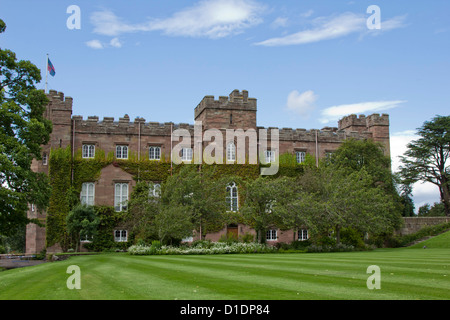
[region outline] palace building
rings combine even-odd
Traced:
[[[72,105],[73,99],[51,89],[47,95],[49,102],[44,116],[52,121],[53,127],[49,143],[42,147],[42,161],[33,161],[32,170],[49,174],[50,154],[52,150],[69,147],[72,159],[79,158],[83,161],[95,158],[99,151],[118,160],[148,160],[166,164],[171,162],[171,152],[174,146],[173,132],[178,129],[185,129],[194,137],[196,133],[194,124],[165,122],[148,122],[142,118],[130,119],[128,115],[117,119],[106,117],[89,116],[84,120],[82,116],[74,115]],[[291,153],[300,164],[308,153],[317,161],[336,150],[346,138],[369,139],[382,143],[385,147],[385,154],[389,156],[389,116],[385,114],[373,114],[368,116],[349,115],[340,120],[337,127],[326,127],[319,130],[308,129],[279,128],[278,150],[272,150],[269,142],[264,154],[266,162],[271,162],[276,154]],[[201,130],[217,129],[224,133],[228,129],[249,131],[251,129],[258,133],[260,129],[275,129],[259,127],[257,123],[257,99],[249,97],[247,91],[234,90],[227,96],[219,96],[217,100],[212,96],[205,96],[194,109],[194,123],[201,122]],[[111,206],[117,211],[126,210],[126,203],[136,182],[136,175],[117,165],[113,162],[101,168],[98,174],[89,181],[83,181],[79,187],[80,202],[92,205]],[[46,247],[46,229],[35,224],[28,224],[26,232],[26,253],[38,253]],[[307,230],[291,231],[282,231],[274,229],[267,232],[267,241],[287,242],[308,239]],[[233,233],[238,236],[253,231],[246,225],[229,225],[219,232],[205,235],[207,239],[217,240],[224,234]],[[233,163],[236,159],[236,148],[235,141],[223,144],[224,163]],[[230,211],[239,211],[238,195],[239,191],[236,185],[230,185],[227,190],[229,194]],[[45,225],[47,216],[46,212],[37,212],[35,205],[29,204],[28,218],[38,218]],[[195,145],[183,147],[180,153],[181,161],[192,161],[194,156]],[[129,231],[119,229],[111,231],[115,241],[127,241]],[[157,186],[161,184],[162,178],[156,177],[151,181]],[[56,244],[48,248],[49,251],[57,251],[61,248]],[[208,142],[202,141],[200,148],[205,148]]]

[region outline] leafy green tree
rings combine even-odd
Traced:
[[[402,216],[406,217],[410,217],[415,216],[415,208],[414,203],[412,197],[412,187],[409,185],[402,185],[401,188],[401,193],[400,195],[403,206]]]
[[[373,185],[381,185],[388,190],[393,191],[395,179],[391,171],[391,162],[390,157],[384,154],[384,146],[380,143],[375,142],[370,139],[362,140],[352,139],[354,138],[345,140],[339,148],[335,151],[330,159],[329,164],[330,165],[335,168],[342,169],[347,174],[364,169],[373,179]]]
[[[139,181],[133,189],[128,204],[128,210],[124,225],[125,228],[135,235],[136,239],[141,239],[147,242],[158,239],[158,232],[155,223],[155,218],[161,211],[161,203],[159,195],[158,193],[156,197],[152,191],[155,187],[155,184],[143,181]]]
[[[310,200],[310,205],[309,214],[311,221],[315,221],[311,225],[317,233],[325,233],[329,230],[334,230],[336,237],[336,242],[340,244],[340,233],[343,228],[351,228],[357,230],[362,233],[368,233],[375,234],[392,232],[400,224],[400,213],[396,210],[394,200],[381,186],[373,187],[373,177],[368,174],[364,169],[347,174],[344,170],[339,170],[332,167],[328,166],[320,169],[304,173],[313,177],[309,179],[311,185],[307,187],[314,196]]]
[[[165,243],[174,239],[179,240],[191,236],[195,226],[192,221],[189,210],[189,207],[183,206],[175,203],[167,205],[161,207],[161,211],[155,217],[154,225],[157,231],[158,237],[161,243]]]
[[[431,207],[428,203],[420,207],[418,211],[418,216],[427,217],[445,216],[445,211],[444,204],[441,202],[437,202],[432,205]]]
[[[44,92],[36,89],[35,84],[40,82],[41,78],[40,71],[36,66],[29,61],[22,60],[18,61],[14,52],[7,49],[0,49],[0,234],[10,235],[19,226],[23,226],[32,221],[27,218],[26,213],[29,204],[33,204],[40,210],[45,209],[49,203],[50,189],[47,176],[45,174],[33,172],[30,167],[33,159],[41,159],[41,145],[47,144],[52,128],[51,122],[42,116],[48,101]],[[0,33],[4,32],[7,25],[0,19]]]
[[[425,121],[422,127],[418,128],[417,134],[421,137],[411,142],[407,146],[407,150],[401,160],[403,165],[400,168],[400,173],[405,183],[412,184],[420,181],[432,183],[439,188],[440,196],[442,202],[444,206],[446,215],[450,217],[450,180],[449,159],[450,153],[449,149],[450,143],[450,116],[438,116],[429,121]]]
[[[246,182],[245,188],[246,192],[244,205],[240,210],[243,216],[257,232],[257,240],[261,243],[265,243],[267,230],[273,227],[280,227],[286,229],[291,228],[296,221],[296,217],[284,215],[288,212],[286,205],[293,199],[295,194],[295,182],[292,178],[284,177],[273,178],[271,177],[260,176],[256,179]]]
[[[99,225],[99,220],[96,214],[93,206],[89,206],[80,204],[74,207],[68,214],[66,218],[66,225],[68,233],[72,236],[76,244],[76,248],[75,251],[78,252],[81,239],[90,239],[96,234],[98,225]]]
[[[161,201],[164,206],[173,206],[177,207],[181,206],[185,207],[192,220],[195,228],[202,237],[207,233],[207,225],[216,222],[221,222],[222,214],[227,210],[226,203],[226,185],[230,182],[228,177],[217,177],[214,169],[204,170],[197,166],[191,165],[183,165],[177,173],[169,177],[163,185],[161,196]]]

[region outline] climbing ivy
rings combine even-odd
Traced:
[[[70,239],[67,232],[65,219],[68,213],[78,202],[83,182],[93,182],[99,179],[103,168],[112,165],[120,168],[131,175],[135,181],[154,181],[163,182],[172,174],[177,173],[184,164],[176,165],[171,163],[163,158],[159,160],[138,160],[134,153],[130,153],[128,159],[115,159],[113,151],[107,154],[97,147],[94,158],[88,159],[82,158],[81,150],[77,150],[72,156],[71,147],[52,149],[49,158],[49,173],[52,190],[49,207],[47,212],[46,231],[47,247],[59,243],[64,251],[71,246]],[[245,199],[245,182],[257,178],[260,174],[260,170],[263,165],[245,163],[247,164],[201,164],[190,164],[197,166],[199,170],[214,170],[214,176],[220,178],[225,176],[229,177],[238,185],[240,192],[239,202],[241,206]],[[97,249],[115,245],[113,237],[113,229],[120,220],[112,207],[95,207],[103,220],[101,235],[92,247]],[[296,176],[302,174],[305,165],[313,165],[314,159],[307,154],[305,163],[301,164],[297,163],[294,155],[287,153],[279,156],[279,172],[273,177],[284,176]],[[246,223],[242,216],[237,212],[226,212],[219,223],[207,225],[208,232],[220,231],[224,225],[231,224]]]
[[[46,221],[46,246],[49,247],[59,243],[64,250],[67,249],[70,244],[70,238],[66,230],[66,217],[71,208],[72,191],[71,186],[71,151],[70,147],[64,148],[52,149],[50,153],[49,164],[49,173],[50,183],[52,190],[50,198]]]

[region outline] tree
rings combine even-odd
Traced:
[[[128,202],[128,210],[124,225],[125,228],[135,235],[136,239],[141,239],[148,242],[158,238],[158,233],[155,224],[155,217],[161,212],[161,204],[159,195],[154,197],[152,190],[155,188],[155,184],[144,181],[139,181],[133,189],[132,193]]]
[[[450,124],[450,116],[438,116],[429,121],[425,121],[422,127],[418,128],[417,134],[421,137],[411,142],[407,146],[407,150],[401,158],[402,165],[399,172],[406,184],[412,184],[420,181],[431,183],[439,187],[440,197],[445,209],[445,214],[450,217],[450,173],[449,168]]]
[[[81,205],[81,204],[74,207],[68,214],[66,218],[66,225],[68,233],[72,236],[76,244],[76,248],[75,251],[78,252],[79,248],[79,244],[81,239],[90,239],[96,234],[98,225],[99,225],[99,220],[96,214],[93,206]]]
[[[50,194],[50,189],[47,176],[42,173],[36,173],[31,170],[32,158],[41,159],[41,145],[47,144],[52,128],[51,122],[42,116],[48,101],[44,92],[36,89],[35,84],[40,82],[41,78],[40,71],[36,66],[29,61],[17,61],[15,53],[6,49],[0,49],[0,234],[9,235],[20,226],[24,227],[28,223],[38,221],[28,219],[26,215],[29,203],[35,205],[38,210],[46,209]],[[5,30],[6,24],[0,19],[0,34]]]
[[[228,177],[218,177],[213,167],[208,169],[192,165],[183,165],[177,173],[169,177],[163,185],[161,196],[162,205],[166,206],[185,207],[185,211],[190,215],[194,226],[201,236],[201,239],[207,232],[207,226],[215,222],[220,223],[222,215],[226,210],[226,185],[230,182]]]
[[[384,146],[380,143],[375,142],[371,139],[359,140],[351,138],[344,141],[340,147],[334,152],[328,164],[336,168],[344,170],[344,173],[349,174],[356,171],[359,171],[364,168],[369,175],[373,178],[373,185],[381,185],[388,190],[393,191],[394,181],[395,181],[391,171],[391,162],[390,157],[384,154]]]
[[[267,230],[275,226],[279,226],[286,229],[291,228],[291,223],[294,224],[293,220],[297,222],[293,216],[283,216],[287,213],[286,206],[295,195],[295,184],[293,179],[285,177],[274,178],[270,177],[260,176],[258,178],[246,182],[245,189],[246,191],[244,204],[240,211],[245,219],[256,229],[258,242],[265,243]]]
[[[400,219],[400,213],[396,210],[393,198],[381,186],[373,187],[373,177],[368,174],[364,168],[358,171],[354,171],[349,174],[344,170],[339,170],[330,166],[326,166],[316,170],[310,170],[304,173],[313,177],[309,179],[311,185],[307,187],[314,196],[310,200],[310,207],[309,211],[315,215],[310,218],[315,220],[313,225],[317,233],[325,233],[329,230],[334,230],[337,243],[340,244],[340,233],[343,228],[352,228],[363,233],[370,233],[375,234],[391,232],[397,227]]]

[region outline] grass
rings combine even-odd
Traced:
[[[380,249],[368,252],[281,254],[240,254],[218,255],[166,256],[134,256],[124,253],[115,253],[72,257],[66,260],[42,264],[36,266],[9,270],[0,272],[0,299],[53,300],[92,299],[112,300],[139,299],[170,300],[178,299],[201,300],[236,300],[353,299],[376,300],[435,299],[450,299],[450,251],[440,243],[441,248],[413,249],[409,248],[393,249]],[[66,272],[68,265],[78,265],[81,271],[81,290],[69,290],[65,284],[69,276]],[[371,275],[365,272],[370,265],[379,265],[381,273],[381,290],[369,290],[366,285],[367,278]]]
[[[443,248],[450,249],[450,232],[446,232],[439,235],[418,243],[412,246],[409,247],[412,248],[422,248],[425,246],[428,248]]]

